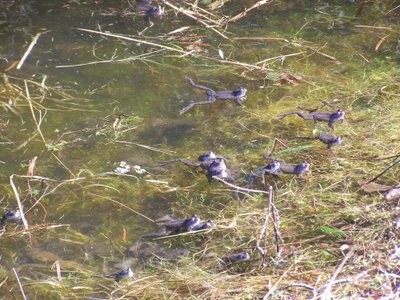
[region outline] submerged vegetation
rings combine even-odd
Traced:
[[[0,205],[4,212],[0,234],[0,296],[4,298],[56,299],[60,298],[117,299],[145,298],[154,299],[395,299],[400,296],[400,198],[398,184],[400,128],[400,7],[397,1],[306,1],[265,0],[261,1],[204,0],[200,1],[142,1],[140,12],[128,1],[36,1],[29,2],[14,0],[0,6],[2,30],[1,132],[0,185],[2,193]],[[241,85],[247,90],[247,99],[236,106],[235,89]],[[204,85],[207,95],[185,83],[185,76]],[[209,151],[217,153],[206,165],[199,155]],[[346,114],[342,124],[331,117],[340,109]],[[210,167],[216,160],[225,167],[223,171]],[[208,99],[211,105],[190,105]],[[316,109],[302,114],[298,107]],[[308,167],[300,172],[295,169],[300,163]],[[162,164],[163,161],[177,161],[185,164]],[[340,138],[333,148],[328,141]],[[190,106],[181,116],[178,110]]]

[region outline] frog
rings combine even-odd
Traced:
[[[193,227],[193,231],[196,231],[207,230],[211,229],[215,227],[215,223],[211,220],[206,220],[208,221],[203,221],[198,223],[198,224]]]
[[[345,112],[341,109],[336,110],[338,111],[330,112],[325,112],[319,111],[316,109],[307,108],[302,106],[297,107],[310,113],[306,114],[302,112],[292,111],[279,115],[275,117],[276,119],[280,120],[284,118],[289,115],[297,115],[303,119],[306,120],[311,120],[324,122],[328,123],[328,126],[333,129],[334,127],[334,123],[338,121],[344,122],[344,118]]]
[[[283,164],[281,161],[279,169],[275,171],[269,173],[276,175],[289,174],[293,174],[298,176],[305,172],[309,170],[310,166],[311,165],[307,162],[305,161],[300,163],[294,164],[288,164],[283,162]]]
[[[21,213],[19,209],[20,208],[17,208],[13,210],[7,210],[4,212],[2,217],[0,221],[0,225],[5,225],[6,222],[17,223],[21,223],[22,219]]]
[[[242,106],[242,104],[246,98],[247,89],[241,86],[237,89],[232,91],[216,91],[208,87],[202,85],[196,84],[190,77],[186,77],[187,82],[192,86],[198,89],[206,91],[207,101],[203,101],[193,102],[180,110],[179,112],[181,115],[185,113],[191,109],[195,106],[200,105],[206,105],[214,103],[217,99],[224,100],[235,100],[237,105]]]
[[[322,142],[327,145],[327,149],[331,149],[334,145],[338,145],[342,143],[342,141],[341,137],[338,137],[330,134],[326,132],[321,132],[314,138],[319,140]]]
[[[287,163],[282,160],[273,159],[272,162],[253,171],[251,173],[248,177],[249,183],[253,183],[255,177],[260,176],[263,178],[263,184],[265,179],[264,178],[265,174],[270,174],[274,176],[278,176],[286,174],[291,174],[299,176],[303,173],[309,170],[310,166],[309,162],[293,163]],[[267,158],[270,159],[272,158]]]
[[[262,177],[262,183],[265,184],[265,174],[268,173],[273,173],[278,172],[280,166],[280,162],[278,161],[272,161],[272,162],[267,164],[267,165],[260,167],[252,171],[251,172],[247,177],[247,179],[250,185],[253,185],[254,183],[255,177]]]
[[[145,21],[151,23],[151,18],[154,17],[162,17],[164,14],[164,8],[158,5],[159,6],[153,6],[152,4],[153,0],[136,0],[136,5],[131,7],[130,9],[133,10],[138,11],[142,13]]]
[[[211,184],[213,177],[217,177],[221,179],[225,179],[229,181],[233,181],[233,179],[230,175],[230,173],[227,167],[225,162],[226,158],[215,154],[215,153],[211,151],[204,153],[198,157],[198,162],[192,162],[186,159],[181,158],[165,161],[160,162],[159,165],[163,166],[169,164],[169,163],[180,162],[190,167],[200,167],[204,171],[209,183]]]
[[[104,276],[108,278],[112,278],[117,282],[118,282],[122,279],[128,278],[132,278],[134,275],[133,270],[132,272],[131,268],[126,268],[128,269],[120,270],[118,271],[108,275],[106,275]]]
[[[229,172],[225,163],[224,159],[221,158],[217,158],[209,165],[206,171],[206,176],[208,179],[208,183],[211,184],[212,180],[216,177],[222,179],[227,179],[231,180],[229,174]]]
[[[184,219],[180,219],[176,220],[167,215],[154,221],[161,227],[157,233],[153,233],[147,234],[142,236],[142,238],[154,238],[173,235],[187,232],[191,232],[203,230],[207,230],[215,227],[215,223],[212,220],[202,221],[198,216],[194,215],[188,218]]]
[[[200,218],[195,215],[185,219],[181,219],[175,220],[168,215],[155,221],[161,227],[159,231],[155,233],[146,234],[141,237],[144,238],[155,238],[174,235],[187,232],[196,231],[201,222]],[[204,227],[204,224],[200,225]]]
[[[250,259],[250,254],[246,252],[241,252],[236,254],[235,254],[225,257],[222,258],[222,262],[223,261],[225,265],[230,265],[245,261],[246,261]]]

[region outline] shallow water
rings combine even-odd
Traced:
[[[311,99],[339,99],[347,97],[353,81],[358,83],[377,69],[399,69],[400,50],[397,33],[356,28],[355,25],[389,26],[395,24],[392,18],[381,16],[388,9],[384,4],[367,6],[360,17],[355,16],[357,5],[342,1],[278,1],[254,11],[240,21],[229,26],[226,35],[238,37],[270,37],[288,39],[290,43],[280,40],[227,40],[170,9],[162,20],[154,20],[154,26],[145,32],[145,37],[157,37],[184,26],[193,26],[192,35],[204,36],[200,42],[206,55],[218,58],[218,48],[230,59],[252,64],[267,58],[307,51],[306,55],[287,56],[284,60],[272,60],[268,67],[277,71],[262,74],[209,60],[181,56],[174,53],[160,52],[147,60],[124,63],[108,63],[74,66],[95,61],[134,57],[158,48],[76,30],[82,28],[136,36],[147,25],[141,17],[120,17],[103,15],[127,7],[126,2],[102,1],[93,2],[53,1],[33,1],[29,19],[2,27],[2,70],[22,56],[35,33],[44,32],[20,71],[10,70],[7,75],[41,82],[46,75],[46,86],[58,86],[73,98],[62,101],[43,98],[40,114],[48,111],[41,128],[45,142],[38,135],[24,146],[19,147],[35,133],[35,126],[28,104],[19,102],[18,114],[2,113],[1,123],[9,123],[1,134],[2,140],[13,143],[1,145],[0,161],[1,189],[4,196],[0,206],[7,208],[16,208],[15,198],[9,183],[10,174],[26,175],[28,161],[37,155],[35,174],[56,180],[76,179],[75,182],[62,184],[25,215],[30,226],[38,224],[68,224],[63,227],[36,232],[31,236],[10,236],[16,227],[10,223],[3,237],[0,264],[5,274],[15,266],[24,277],[45,278],[56,258],[73,262],[100,274],[111,269],[112,262],[123,260],[123,250],[143,234],[157,230],[154,224],[128,207],[151,219],[170,214],[180,218],[197,213],[202,219],[218,218],[218,212],[235,200],[231,193],[222,191],[216,182],[210,185],[202,174],[178,164],[161,168],[156,162],[180,157],[195,160],[201,153],[212,150],[227,156],[236,172],[246,172],[263,164],[262,155],[275,138],[310,135],[313,130],[301,120],[289,119],[283,123],[271,121],[272,117],[287,110]],[[194,100],[205,100],[205,95],[187,84],[183,77],[189,75],[196,81],[219,90],[232,90],[243,84],[249,91],[244,107],[239,107],[229,100],[195,108],[181,117],[179,110]],[[31,207],[39,197],[57,185],[50,182],[30,182],[34,197],[30,196],[26,178],[17,178],[15,182],[26,208]],[[114,170],[123,161],[145,168],[145,174],[132,172],[132,176],[100,175]],[[277,84],[276,75],[283,71],[302,76],[304,80],[299,85]],[[131,116],[122,128],[135,127],[115,137],[112,128],[116,113]],[[237,14],[248,1],[234,1],[220,10],[228,15]],[[352,102],[354,120],[358,108],[368,109],[370,102],[356,99]],[[307,153],[308,148],[294,142],[297,148],[281,154],[290,159],[290,154]],[[172,40],[166,43],[157,38],[148,41],[184,48],[187,44]],[[386,32],[389,36],[377,52],[374,47]],[[201,247],[196,242],[186,241],[188,246]],[[314,53],[310,48],[319,50],[325,54]],[[265,114],[264,120],[254,117]],[[120,237],[126,229],[126,238]]]

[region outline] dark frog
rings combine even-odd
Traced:
[[[133,271],[129,268],[125,270],[121,270],[111,274],[107,275],[104,276],[108,278],[112,278],[117,282],[118,282],[122,279],[128,278],[132,278],[134,276]]]
[[[131,10],[137,11],[142,13],[144,17],[144,19],[148,22],[150,22],[150,18],[155,17],[162,17],[164,14],[164,9],[160,6],[156,6],[152,5],[153,0],[136,0],[136,5],[131,7]]]
[[[6,210],[3,215],[0,221],[0,225],[4,225],[6,222],[17,223],[21,223],[22,219],[21,213],[18,207],[17,209],[13,210]]]
[[[160,165],[164,166],[170,163],[180,162],[190,167],[199,167],[206,172],[204,173],[208,179],[209,183],[211,183],[213,177],[217,177],[222,179],[226,179],[231,181],[232,179],[229,174],[229,171],[226,165],[224,157],[216,155],[214,152],[206,152],[198,157],[198,162],[192,162],[186,159],[179,158],[167,161],[160,162]]]
[[[333,145],[337,145],[342,143],[342,141],[341,137],[338,137],[325,132],[320,132],[315,138],[326,144],[328,149],[331,149]]]
[[[315,109],[306,108],[301,106],[297,108],[310,112],[306,114],[302,112],[293,111],[282,114],[277,116],[276,119],[282,119],[289,115],[297,115],[303,119],[306,120],[311,120],[324,122],[328,123],[329,127],[333,128],[333,124],[338,121],[344,122],[344,116],[345,114],[343,110],[339,109],[337,111],[331,112],[322,112]]]
[[[155,233],[146,234],[141,237],[146,238],[154,238],[174,235],[187,232],[191,232],[209,229],[213,228],[215,225],[212,220],[205,221],[201,221],[200,218],[195,215],[185,219],[181,219],[175,220],[168,215],[156,220],[156,223],[161,227],[159,231]]]
[[[206,171],[206,175],[208,179],[208,182],[211,183],[213,178],[216,177],[222,179],[230,178],[229,177],[229,175],[227,167],[224,161],[225,160],[221,158],[217,158],[209,165]]]
[[[194,83],[194,82],[191,78],[187,78],[188,83],[194,87],[198,89],[205,90],[207,97],[207,101],[194,102],[190,104],[184,108],[180,110],[180,114],[183,114],[195,106],[200,105],[206,105],[214,103],[217,99],[226,100],[235,100],[237,105],[242,105],[242,104],[246,97],[247,90],[243,87],[240,86],[237,90],[229,91],[215,91],[208,87]]]
[[[264,176],[265,174],[269,174],[278,176],[286,174],[291,174],[299,176],[300,175],[305,172],[309,170],[310,166],[310,164],[306,162],[298,163],[296,164],[286,163],[283,161],[274,161],[270,163],[251,172],[251,175],[256,176]]]
[[[246,261],[250,259],[250,257],[249,253],[245,252],[241,252],[227,257],[222,258],[223,261],[225,265],[229,265],[241,262]]]

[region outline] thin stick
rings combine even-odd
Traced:
[[[112,60],[114,59],[109,60],[105,60],[95,61],[79,64],[65,65],[59,65],[55,67],[57,68],[63,68],[80,67],[85,66],[98,64],[113,63],[123,63],[138,60],[145,58],[147,58],[153,56],[157,53],[164,51],[164,49],[160,49],[149,53],[141,54],[137,56],[122,59]]]
[[[273,221],[274,227],[274,232],[276,244],[276,250],[278,256],[280,252],[280,242],[284,242],[281,236],[280,231],[280,225],[279,214],[277,209],[275,205],[275,197],[271,197],[271,204],[272,212],[271,216]]]
[[[63,163],[53,152],[52,155],[66,170],[72,175],[72,176],[76,178],[77,176]]]
[[[186,54],[188,52],[179,49],[155,43],[137,39],[128,37],[123,35],[115,34],[104,32],[92,30],[81,28],[75,28],[78,30],[82,31],[101,35],[106,36],[113,37],[125,40],[131,41],[148,45],[154,46],[168,50]]]
[[[255,4],[249,8],[244,10],[244,11],[231,18],[226,22],[228,23],[235,22],[240,19],[247,15],[250,11],[268,3],[271,0],[262,0],[260,1],[259,1]]]
[[[212,178],[219,181],[228,186],[236,189],[241,191],[248,192],[257,193],[261,193],[269,195],[269,192],[263,191],[265,190],[260,190],[250,189],[244,188],[230,183],[222,179],[215,176],[212,176]]]
[[[42,33],[39,33],[35,35],[30,44],[28,48],[22,57],[16,68],[18,71],[21,68],[25,61],[28,56],[37,42],[38,40],[38,39]]]
[[[235,37],[231,39],[236,40],[266,40],[271,41],[269,40],[276,41],[282,41],[288,43],[290,41],[284,38],[265,37]]]
[[[29,229],[28,223],[24,215],[23,209],[18,192],[16,187],[13,181],[14,174],[13,173],[10,177],[10,184],[14,192],[18,205],[19,210],[21,215],[21,218],[23,222],[25,229]]]
[[[387,15],[391,14],[391,13],[399,8],[400,8],[400,5],[397,6],[390,10],[386,13],[384,14]]]
[[[286,289],[292,287],[300,287],[304,288],[309,289],[313,292],[313,298],[311,299],[315,299],[317,295],[317,289],[314,287],[308,284],[302,283],[292,283],[280,289]]]
[[[293,267],[294,265],[293,263],[280,277],[275,283],[269,290],[267,294],[263,297],[263,300],[265,300],[274,293],[277,287],[281,281],[289,272]]]
[[[23,295],[24,300],[27,300],[26,294],[25,293],[21,282],[17,272],[15,268],[13,268],[13,271],[15,275],[21,291],[22,297]]]
[[[393,30],[392,28],[388,27],[371,26],[367,25],[356,25],[353,27],[358,28],[374,29],[387,30]]]
[[[366,184],[370,183],[374,181],[383,175],[392,168],[399,163],[400,163],[400,159],[397,157],[391,165],[390,165],[383,171],[372,179],[365,183]]]
[[[28,101],[29,106],[31,111],[32,117],[36,126],[37,130],[43,141],[45,145],[47,144],[45,139],[41,131],[40,127],[41,121],[42,123],[42,119],[41,117],[39,124],[38,122],[36,118],[36,117],[32,104],[28,87],[27,83],[24,79],[25,93],[26,91],[26,97]]]
[[[205,22],[201,20],[197,17],[175,6],[167,1],[164,0],[163,3],[168,6],[178,11],[178,12],[182,12],[185,15],[195,20],[203,25],[207,28],[209,28],[224,38],[229,40],[229,38],[219,31],[210,25]]]
[[[161,150],[154,147],[137,143],[125,141],[114,141],[117,143],[132,145],[133,145],[147,149],[152,151],[159,152],[165,154],[176,154],[176,152],[175,151],[167,150]]]
[[[153,223],[154,223],[156,222],[152,219],[131,208],[120,202],[109,198],[106,198],[106,200],[113,202],[131,211],[152,222]]]
[[[274,61],[272,60],[280,59],[288,57],[297,56],[302,55],[306,53],[305,51],[301,51],[303,52],[299,52],[285,55],[281,55],[269,58],[256,62],[255,65],[263,64],[269,61]]]
[[[270,213],[273,194],[273,189],[271,185],[269,188],[269,195],[267,211],[262,229],[259,238],[258,238],[256,243],[256,247],[260,252],[262,255],[262,266],[265,266],[266,257],[267,237],[267,230],[269,221],[269,217]],[[264,247],[262,248],[260,247],[259,242],[259,241],[263,239],[264,239]]]
[[[330,293],[331,295],[331,288],[336,278],[343,268],[348,259],[352,256],[355,249],[355,245],[353,245],[343,259],[336,269],[332,276],[329,280],[324,290],[321,294],[320,299],[321,297],[321,300],[329,299],[331,298]]]

